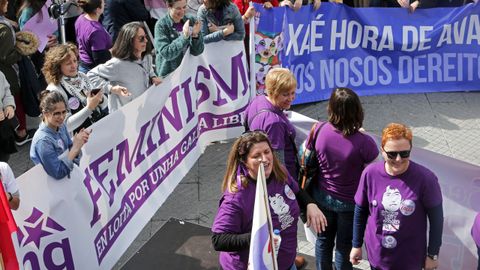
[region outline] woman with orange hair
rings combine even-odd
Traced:
[[[355,198],[355,205],[353,240],[353,246],[350,256],[350,261],[354,264],[358,264],[362,256],[362,247],[364,232],[368,259],[372,269],[422,269],[429,270],[438,268],[438,256],[441,244],[443,224],[442,196],[438,180],[433,172],[409,159],[412,147],[412,131],[403,124],[391,123],[383,131],[381,144],[384,161],[375,162],[366,167],[363,171]],[[427,217],[429,222],[429,234],[427,246]]]

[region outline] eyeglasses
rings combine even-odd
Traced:
[[[51,114],[55,117],[65,116],[67,113],[67,111],[65,110],[63,111],[58,112],[54,112]]]
[[[387,155],[388,159],[396,159],[399,154],[401,158],[409,158],[411,151],[412,150],[398,151],[385,151],[385,149],[383,149],[384,151]]]
[[[139,36],[138,39],[140,42],[148,42],[147,36],[143,35],[141,36]]]

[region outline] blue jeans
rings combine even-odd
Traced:
[[[297,268],[294,262],[293,264],[290,268],[289,270],[297,270]]]
[[[349,255],[352,247],[353,229],[353,219],[354,213],[350,211],[346,212],[339,212],[331,211],[321,207],[321,209],[327,220],[328,225],[325,232],[318,234],[315,250],[316,262],[316,266],[317,270],[332,270],[332,261],[334,244],[336,246],[335,255],[335,266],[337,270],[352,270],[353,268],[349,260]]]

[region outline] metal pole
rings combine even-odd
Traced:
[[[62,1],[60,4],[60,9],[59,24],[60,30],[61,42],[62,44],[66,44],[66,40],[65,25],[65,17],[64,17],[66,12],[65,7],[65,1]]]
[[[257,90],[256,88],[255,63],[255,16],[250,17],[249,26],[249,55],[248,56],[250,60],[249,62],[250,80],[250,100],[251,100],[256,96]],[[252,1],[248,4],[253,7],[253,5]]]

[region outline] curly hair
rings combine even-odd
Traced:
[[[72,52],[78,60],[78,50],[76,46],[70,42],[66,44],[60,44],[54,47],[49,49],[45,56],[45,61],[43,66],[42,71],[46,79],[47,83],[52,83],[58,85],[63,75],[61,71],[61,64],[70,59]]]

